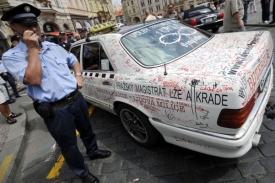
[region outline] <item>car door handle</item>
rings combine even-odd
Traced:
[[[110,85],[109,81],[103,81],[102,84],[105,85]]]

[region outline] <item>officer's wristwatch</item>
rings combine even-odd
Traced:
[[[79,76],[82,76],[81,72],[77,72],[73,75]]]

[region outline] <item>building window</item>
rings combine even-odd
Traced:
[[[135,13],[135,8],[133,8],[133,13]]]
[[[160,6],[158,4],[156,7],[157,12],[159,9],[160,11]]]
[[[131,10],[129,10],[129,14],[131,14]]]
[[[159,1],[160,0],[155,0],[155,3],[158,3]]]
[[[153,12],[153,8],[151,7],[149,7],[149,11],[152,12]]]
[[[144,7],[145,5],[145,3],[143,2],[141,2],[141,7]]]
[[[131,5],[134,5],[133,2],[134,1],[131,1]]]
[[[142,9],[143,14],[147,13],[146,12],[146,9]]]
[[[127,2],[127,6],[129,6],[129,2]]]
[[[151,0],[148,0],[148,5],[152,4],[151,3]]]
[[[91,0],[88,1],[90,9],[93,13],[94,9],[93,11],[93,6]]]
[[[57,7],[60,7],[59,1],[57,0],[55,0],[55,3]]]

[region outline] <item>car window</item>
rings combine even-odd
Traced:
[[[70,51],[72,53],[76,56],[77,60],[80,61],[80,48],[82,47],[79,46],[75,46],[77,47],[73,47]]]
[[[138,61],[142,64],[146,66],[153,66],[158,65],[169,62],[184,55],[200,46],[210,38],[195,29],[189,27],[177,21],[173,20],[169,20],[161,23],[154,24],[127,34],[123,37],[122,37],[121,41],[125,47],[130,53]]]
[[[212,10],[208,8],[205,8],[201,9],[197,9],[188,13],[188,17],[192,17],[207,13],[211,13],[212,11]]]
[[[83,67],[81,67],[85,70],[102,70],[113,71],[113,69],[105,52],[101,44],[99,43],[89,43],[83,45]]]

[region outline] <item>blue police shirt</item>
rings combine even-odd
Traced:
[[[27,85],[27,94],[31,97],[39,102],[54,102],[61,99],[76,90],[77,84],[76,78],[72,75],[70,70],[68,66],[73,66],[77,62],[77,58],[73,54],[68,52],[57,44],[46,41],[42,42],[43,49],[39,54],[42,70],[42,81],[40,86],[35,86]],[[4,65],[11,74],[18,78],[22,84],[25,74],[26,68],[28,64],[27,58],[28,54],[26,45],[20,41],[18,45],[12,49],[8,50],[2,57],[3,63]]]

